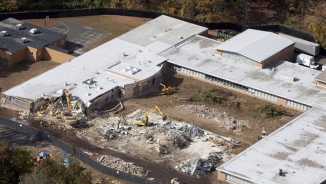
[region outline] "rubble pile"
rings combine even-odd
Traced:
[[[126,162],[118,158],[106,155],[102,155],[98,160],[99,163],[106,166],[117,169],[117,170],[132,174],[137,176],[144,177],[148,176],[150,173],[150,171],[144,169],[144,168],[136,166],[134,164],[130,162]]]
[[[198,158],[182,163],[181,163],[179,167],[177,166],[176,168],[182,171],[191,175],[204,175],[209,172],[210,172],[213,166],[221,160],[222,160],[222,155],[223,154],[219,153],[212,152],[211,154],[210,152],[207,158],[207,159],[202,158]]]
[[[208,119],[212,119],[216,121],[221,127],[224,127],[229,130],[233,130],[237,127],[235,126],[242,126],[243,123],[240,121],[236,119],[227,113],[225,112],[221,112],[216,109],[208,107],[204,105],[182,105],[180,106],[179,106],[183,112],[187,113],[185,114],[190,114],[198,117],[202,117]]]

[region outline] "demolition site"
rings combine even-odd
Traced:
[[[311,113],[315,113],[314,117],[318,117],[324,107],[319,102],[325,100],[324,79],[325,72],[291,62],[294,56],[296,42],[286,37],[274,33],[249,29],[226,40],[216,39],[207,28],[162,15],[87,52],[83,51],[82,45],[97,41],[111,34],[94,29],[89,29],[73,34],[74,29],[66,29],[57,25],[51,28],[44,28],[10,18],[3,21],[0,27],[13,36],[2,36],[17,46],[14,50],[0,51],[3,64],[10,65],[18,63],[26,57],[35,61],[49,59],[60,64],[53,68],[15,86],[11,86],[1,92],[1,116],[7,117],[31,126],[36,126],[45,131],[55,132],[64,141],[81,150],[98,163],[117,170],[164,183],[263,183],[268,180],[277,183],[296,183],[296,175],[291,175],[277,180],[273,174],[259,178],[254,168],[246,165],[250,162],[262,165],[258,170],[262,173],[272,167],[278,175],[276,167],[281,167],[285,171],[293,169],[288,163],[314,170],[313,174],[322,179],[326,175],[319,171],[320,167],[312,164],[305,165],[290,160],[289,156],[281,160],[275,156],[285,151],[276,146],[269,148],[265,143],[272,145],[279,144],[274,139],[279,137],[291,127],[294,133],[305,134],[292,126]],[[31,27],[39,33],[27,33],[23,42],[16,43],[14,32],[29,31]],[[295,154],[314,142],[309,143],[305,146],[295,145],[288,141],[296,151],[287,155]],[[315,124],[312,133],[325,124]],[[69,41],[70,52],[63,51]],[[65,21],[63,25],[79,26]],[[264,152],[257,151],[260,147],[265,148]],[[319,154],[310,159],[319,159]],[[43,34],[51,35],[48,40]],[[24,29],[17,28],[18,23]],[[75,39],[68,35],[77,35]],[[320,134],[316,140],[324,137]],[[99,148],[105,151],[95,151]],[[277,162],[277,166],[270,164]],[[15,56],[24,53],[21,57]],[[325,150],[325,146],[319,149]]]

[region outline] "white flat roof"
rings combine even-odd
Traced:
[[[214,50],[220,43],[216,41],[199,36],[195,36],[187,43],[178,47],[172,48],[160,54],[162,56],[169,57],[168,61],[174,64],[237,83],[272,94],[306,104],[315,107],[307,112],[241,153],[233,159],[219,167],[218,169],[227,173],[258,183],[317,183],[326,178],[326,173],[324,168],[326,167],[326,144],[325,146],[326,135],[325,131],[326,125],[326,116],[324,115],[326,110],[326,89],[315,86],[314,78],[322,72],[315,70],[309,68],[285,61],[280,61],[276,62],[268,68],[262,69],[235,61],[230,59],[214,55]],[[296,82],[291,82],[281,79],[282,75],[298,78]],[[287,173],[285,177],[278,177],[278,169],[282,169]],[[272,71],[273,66],[276,71]]]
[[[219,170],[246,179],[255,183],[269,183],[273,184],[288,183],[301,183],[318,184],[326,179],[326,142],[325,144],[326,136],[325,130],[326,128],[326,123],[325,109],[315,108],[309,109],[309,112],[303,114],[250,147],[236,156],[226,163],[217,168]],[[282,169],[284,176],[279,176],[279,169]]]
[[[215,48],[222,43],[200,36],[195,36],[186,44],[168,50],[160,54],[162,56],[167,57],[169,62],[191,69],[237,83],[272,94],[278,95],[278,96],[290,99],[294,99],[298,97],[315,87],[314,78],[322,72],[285,61],[280,61],[266,69],[262,69],[239,62],[226,58],[220,56],[214,55],[214,48]],[[282,74],[291,77],[296,77],[299,81],[293,82],[285,81],[281,79]],[[276,71],[272,71],[272,67],[275,67]]]
[[[86,103],[97,97],[118,86],[123,87],[127,84],[130,84],[136,82],[132,79],[139,80],[143,80],[157,73],[161,69],[157,65],[165,61],[166,58],[157,55],[146,48],[120,39],[114,39],[72,60],[27,81],[4,92],[4,94],[29,99],[41,98],[42,94],[47,95],[55,94],[59,89],[67,89],[73,96],[77,96]],[[131,67],[141,69],[135,73],[125,72],[121,70],[127,66]],[[96,85],[89,85],[84,82],[90,79],[96,82]],[[108,68],[123,75],[120,76],[106,71]],[[63,85],[67,82],[67,86]]]
[[[250,29],[247,30],[235,36],[216,47],[215,49],[231,52],[237,53],[256,61],[261,62],[278,52],[291,45],[295,43],[294,42],[286,38],[280,36],[274,33],[269,32]]]
[[[147,46],[153,42],[158,41],[172,46],[178,43],[184,39],[186,39],[194,35],[199,34],[207,30],[207,28],[176,19],[174,18],[162,15],[157,18],[150,21],[118,37],[123,40],[143,46]]]
[[[320,44],[304,40],[305,39],[302,39],[288,35],[280,33],[277,35],[279,35],[286,38],[291,40],[297,43],[302,43],[302,44],[311,46],[318,47],[320,46]]]

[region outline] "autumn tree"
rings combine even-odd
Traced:
[[[9,183],[14,184],[19,183],[22,175],[33,172],[32,171],[34,162],[33,159],[32,155],[32,151],[27,149],[23,147],[14,147],[10,145],[10,144],[7,140],[3,140],[1,141],[0,142],[0,183],[7,184]]]
[[[91,183],[91,176],[90,172],[86,172],[85,169],[81,166],[79,161],[73,157],[69,157],[69,164],[64,164],[64,158],[60,156],[56,156],[49,159],[42,160],[39,166],[35,168],[33,173],[24,177],[23,184],[36,184],[40,183],[53,184],[86,184]]]

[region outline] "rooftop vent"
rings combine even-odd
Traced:
[[[2,35],[3,37],[8,35],[7,31],[1,31],[0,33],[1,37]]]
[[[16,27],[16,29],[21,30],[24,28],[22,24],[17,24]]]
[[[121,71],[128,74],[133,75],[140,71],[141,71],[141,69],[130,66],[126,66],[128,67],[123,68]]]
[[[182,36],[178,36],[179,39],[183,39],[183,37]]]
[[[296,81],[296,77],[289,76],[285,75],[282,74],[280,77],[281,80],[291,82],[295,82]]]
[[[29,32],[33,34],[35,34],[39,31],[35,28],[32,28]]]
[[[28,41],[26,37],[24,37],[20,39],[20,42],[23,43],[27,43]]]

